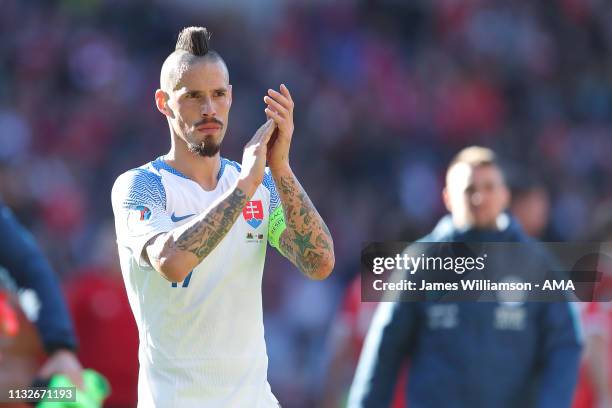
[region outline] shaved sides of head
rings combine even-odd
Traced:
[[[162,67],[160,77],[160,88],[168,93],[176,88],[185,72],[194,64],[199,62],[208,61],[215,62],[219,61],[224,66],[228,82],[229,82],[229,76],[227,68],[224,61],[218,53],[210,48],[210,43],[211,33],[204,27],[184,27],[179,33],[174,52],[167,57]]]

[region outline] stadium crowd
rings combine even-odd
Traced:
[[[444,211],[439,194],[448,160],[465,144],[489,145],[515,165],[509,169],[510,185],[519,191],[533,185],[543,187],[550,209],[541,214],[548,222],[541,238],[548,240],[578,240],[588,231],[593,213],[611,198],[612,163],[609,159],[612,143],[612,3],[601,0],[512,1],[382,0],[222,2],[172,1],[61,0],[49,1],[3,0],[0,21],[0,123],[0,197],[33,233],[64,281],[73,310],[91,309],[83,321],[101,321],[80,330],[84,365],[129,363],[136,370],[135,340],[113,360],[100,361],[99,347],[122,348],[122,342],[109,340],[136,331],[126,303],[112,307],[122,295],[110,201],[110,189],[117,175],[168,151],[167,123],[154,106],[153,94],[159,83],[159,69],[179,28],[194,24],[211,28],[215,48],[226,58],[233,87],[233,108],[221,155],[239,161],[242,147],[264,120],[264,90],[286,82],[296,102],[296,128],[291,163],[331,230],[336,247],[336,270],[326,283],[308,281],[271,250],[264,275],[264,306],[272,388],[285,407],[315,407],[326,362],[324,350],[328,329],[346,286],[358,271],[360,246],[364,241],[414,239],[429,230]],[[135,389],[125,389],[125,401],[135,398]]]

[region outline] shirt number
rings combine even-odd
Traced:
[[[186,277],[183,282],[181,287],[185,288],[188,287],[190,280],[192,276],[193,270],[186,276]],[[178,287],[178,283],[176,282],[172,282],[171,285],[174,288]]]

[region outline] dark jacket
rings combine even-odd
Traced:
[[[408,360],[407,402],[410,408],[511,408],[520,407],[559,408],[570,407],[576,382],[581,349],[581,337],[574,305],[566,302],[551,303],[531,302],[511,306],[492,302],[386,302],[380,304],[368,334],[350,394],[349,407],[388,407],[398,372],[404,361]],[[424,242],[517,242],[530,240],[512,218],[507,227],[500,231],[460,231],[454,228],[449,217],[444,217]],[[511,329],[501,327],[495,321],[505,314],[511,314],[521,323]]]
[[[57,278],[48,262],[29,232],[19,224],[10,210],[0,203],[0,267],[6,269],[16,285],[18,289],[32,289],[36,294],[40,303],[40,308],[36,325],[46,351],[51,352],[61,348],[74,349],[76,345],[76,340],[68,311],[62,296],[62,291]]]

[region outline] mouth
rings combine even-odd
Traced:
[[[221,128],[221,126],[220,125],[212,124],[208,124],[197,127],[196,130],[202,132],[215,132],[220,130]]]

